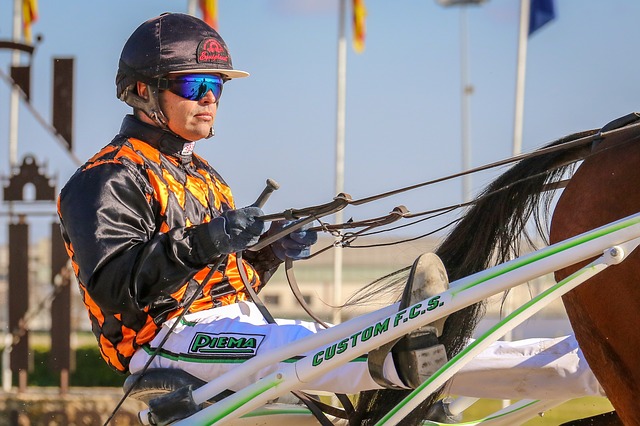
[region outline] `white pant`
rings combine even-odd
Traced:
[[[275,371],[277,364],[247,376],[240,364],[253,356],[276,349],[321,330],[317,324],[305,321],[277,319],[277,324],[268,324],[253,303],[241,302],[235,304],[187,315],[176,327],[150,366],[154,368],[179,368],[205,381],[209,381],[238,366],[238,381],[233,390],[238,390]],[[463,368],[451,381],[450,394],[499,399],[569,399],[582,396],[605,395],[584,359],[572,335],[557,339],[530,339],[512,342],[496,342]],[[381,388],[371,379],[366,361],[362,358],[339,367],[311,383],[305,385],[305,389],[344,393],[357,393],[361,391]],[[139,349],[131,359],[130,372],[135,373],[142,369],[150,355],[167,333],[173,321],[168,321],[149,347]],[[396,384],[401,385],[391,357],[387,356],[384,367],[384,376]]]
[[[209,381],[234,368],[239,367],[237,384],[232,390],[236,391],[277,370],[278,365],[265,368],[251,375],[242,370],[241,363],[254,355],[264,353],[285,346],[289,343],[318,332],[322,329],[315,323],[303,321],[277,319],[277,324],[268,324],[255,305],[247,301],[186,315],[183,321],[176,326],[172,334],[164,344],[162,352],[152,361],[151,368],[179,368],[205,381]],[[363,390],[380,389],[370,376],[365,357],[337,368],[313,382],[305,384],[304,390],[319,390],[337,393],[357,393]],[[168,321],[151,343],[151,348],[141,348],[134,354],[129,367],[132,373],[140,371],[146,363],[150,355],[167,333],[173,321]],[[384,366],[384,375],[395,384],[402,385],[394,366],[392,356],[387,356]]]
[[[480,398],[503,399],[569,399],[586,396],[605,396],[604,391],[590,369],[574,337],[574,335],[551,339],[536,338],[510,342],[498,341],[482,352],[458,372],[450,382],[449,393]]]

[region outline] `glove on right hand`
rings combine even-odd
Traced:
[[[220,254],[228,254],[244,250],[247,247],[257,242],[264,229],[264,221],[258,217],[264,215],[263,211],[257,207],[247,207],[239,209],[224,211],[220,216],[212,220],[208,224],[208,231],[212,242]]]
[[[317,232],[310,230],[311,224],[306,224],[301,228],[279,239],[271,244],[271,248],[273,252],[280,260],[285,261],[287,257],[293,260],[300,260],[310,255],[310,247],[317,242]],[[280,220],[272,223],[267,235],[276,233],[294,222],[285,220]]]

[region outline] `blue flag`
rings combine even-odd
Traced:
[[[555,18],[554,4],[553,0],[531,0],[530,5],[529,34],[530,35],[550,21]]]

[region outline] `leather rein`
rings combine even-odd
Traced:
[[[527,159],[590,144],[594,147],[608,136],[623,132],[640,132],[640,114],[632,113],[612,121],[600,129],[584,131],[574,140],[505,159],[440,178],[423,182],[367,197],[354,200],[349,194],[341,193],[328,203],[299,209],[288,209],[280,213],[265,215],[260,218],[266,221],[285,220],[295,221],[278,232],[266,237],[247,250],[256,251],[316,220],[321,224],[310,228],[310,230],[328,232],[336,238],[335,242],[317,251],[304,259],[309,259],[335,247],[349,247],[358,237],[371,234],[372,230],[401,220],[424,217],[409,225],[474,204],[483,198],[490,196],[503,189],[484,194],[475,200],[426,211],[412,213],[403,205],[395,207],[388,215],[357,221],[350,220],[343,223],[333,224],[323,223],[320,219],[343,209],[350,205],[356,206],[380,200],[391,196],[456,178]],[[291,290],[303,310],[316,322],[326,328],[330,327],[312,311],[301,294],[297,280],[293,271],[293,261],[287,258],[285,262],[285,274]],[[549,183],[543,187],[542,191],[549,191],[563,188],[568,184],[568,179]],[[434,231],[410,240],[430,235],[443,229],[456,222],[456,220]],[[344,230],[360,228],[357,232],[340,232]],[[526,178],[531,179],[537,176],[533,175]],[[392,244],[404,242],[400,241]]]

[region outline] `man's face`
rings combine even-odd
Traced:
[[[191,141],[195,141],[208,137],[213,126],[217,110],[217,103],[212,91],[208,91],[204,97],[196,101],[186,99],[167,90],[160,92],[159,97],[160,105],[168,121],[168,127],[174,132],[185,139]]]
[[[161,90],[158,96],[161,109],[168,122],[168,126],[173,132],[189,141],[196,141],[209,136],[214,123],[217,110],[217,101],[213,91],[198,83],[193,86],[185,86],[185,96],[199,99],[191,100],[172,92],[171,90]],[[150,95],[146,84],[138,82],[137,87],[138,94],[146,100]],[[145,114],[141,114],[137,117],[143,121],[157,126],[158,125]],[[221,95],[221,84],[215,90]]]

